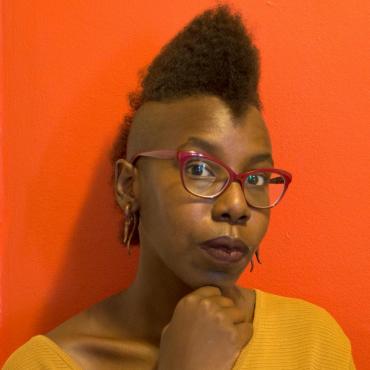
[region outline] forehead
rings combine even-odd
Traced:
[[[212,153],[224,157],[233,157],[253,155],[261,153],[271,152],[271,145],[268,132],[260,112],[252,107],[239,118],[235,118],[226,104],[217,97],[208,96],[185,98],[171,102],[149,102],[144,104],[136,114],[128,141],[128,158],[139,152],[150,150],[187,148],[201,149],[201,142],[209,142],[219,153]]]

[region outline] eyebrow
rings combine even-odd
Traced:
[[[182,145],[177,149],[181,149],[189,145],[193,145],[205,151],[210,154],[214,154],[218,152],[223,152],[222,148],[217,144],[197,137],[189,137],[185,144]],[[253,156],[248,160],[248,164],[250,165],[254,165],[261,162],[266,161],[272,162],[271,163],[273,167],[274,165],[274,161],[273,161],[271,153],[268,152],[264,153],[257,154]]]

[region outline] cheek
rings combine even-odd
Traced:
[[[184,252],[185,254],[189,246],[203,239],[204,235],[214,236],[209,232],[212,228],[211,211],[211,205],[205,203],[197,198],[195,198],[184,189],[180,181],[181,180],[163,183],[160,179],[152,192],[146,192],[143,194],[141,210],[141,229],[150,239],[150,243],[156,248],[157,245],[161,245],[163,250],[170,248],[178,253]],[[176,244],[176,248],[172,247]]]
[[[155,194],[150,200],[150,204],[147,208],[148,212],[143,215],[143,223],[148,225],[152,231],[167,239],[175,239],[179,244],[185,239],[191,239],[192,230],[198,225],[202,225],[202,220],[204,220],[206,212],[203,205],[192,202],[184,198],[190,198],[186,195],[182,196],[181,192],[174,192],[168,191],[163,194]]]
[[[140,186],[140,218],[142,229],[149,235],[160,235],[162,240],[166,235],[175,234],[190,221],[193,216],[186,209],[186,204],[189,200],[188,194],[182,186],[181,181],[177,173],[175,174],[171,171],[161,171],[160,175],[150,174],[142,179]]]
[[[246,231],[248,233],[253,245],[258,246],[264,237],[268,229],[270,217],[270,208],[265,210],[253,210],[251,217],[248,221]]]

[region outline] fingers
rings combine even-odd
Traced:
[[[211,286],[204,286],[200,288],[199,288],[192,292],[192,294],[196,295],[202,298],[205,298],[215,296],[221,296],[222,294],[221,290],[217,287]]]
[[[208,301],[210,305],[216,304],[216,305],[221,307],[224,308],[229,307],[233,307],[235,306],[235,302],[229,297],[222,295],[222,291],[217,287],[211,286],[204,286],[194,291],[191,295],[196,296],[194,297],[200,298],[200,301]]]
[[[237,329],[239,337],[240,342],[242,346],[243,347],[248,344],[253,334],[253,327],[252,323],[247,322],[243,322],[235,325]]]
[[[241,311],[239,308],[235,307],[228,307],[222,309],[222,313],[234,324],[237,325],[245,322],[246,320],[246,316],[245,312]]]
[[[235,304],[232,299],[222,296],[212,296],[214,297],[203,298],[223,308],[230,307],[234,307],[235,305]]]
[[[201,297],[201,301],[208,301],[209,305],[217,305],[220,309],[220,315],[229,320],[235,325],[244,323],[246,320],[246,312],[244,312],[237,307],[236,307],[235,303],[231,298],[223,296],[221,290],[217,287],[209,286],[205,286],[195,291],[198,296]]]
[[[201,315],[208,314],[211,312],[222,320],[226,320],[230,323],[235,325],[246,321],[246,313],[236,306],[234,301],[231,298],[223,296],[221,291],[218,287],[210,286],[206,286],[199,288],[187,296],[183,298],[182,302],[175,308],[175,313],[183,307],[181,306],[197,306],[203,314]]]

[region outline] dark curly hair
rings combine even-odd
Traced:
[[[261,110],[261,105],[258,93],[259,71],[260,67],[259,54],[244,26],[239,13],[233,13],[228,5],[219,5],[214,8],[207,10],[196,17],[166,45],[162,49],[145,71],[140,74],[140,88],[128,94],[130,110],[125,116],[112,152],[112,158],[113,166],[119,158],[126,158],[129,132],[136,113],[145,102],[154,101],[170,101],[194,95],[213,95],[219,97],[228,105],[235,117],[239,116],[251,105]],[[139,239],[137,229],[133,237],[133,243],[138,245]]]
[[[259,71],[259,54],[243,24],[240,14],[232,12],[228,5],[218,5],[217,7],[207,10],[196,17],[166,45],[162,49],[152,62],[141,76],[140,88],[128,94],[130,110],[125,116],[117,139],[113,147],[112,158],[113,164],[120,158],[126,158],[126,153],[128,134],[136,112],[146,101],[169,101],[193,95],[214,95],[222,99],[230,108],[232,112],[236,117],[243,113],[248,106],[252,105],[261,110],[261,104],[258,93]]]

